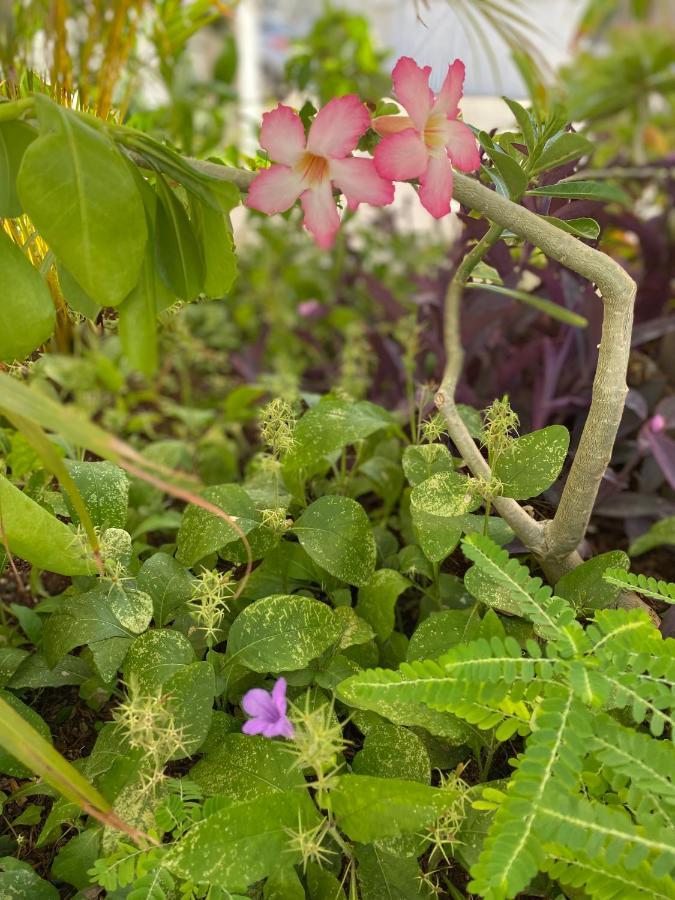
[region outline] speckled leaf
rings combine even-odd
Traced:
[[[156,694],[158,690],[168,679],[185,666],[195,662],[195,654],[191,644],[185,636],[179,632],[167,629],[152,629],[134,639],[125,659],[124,670],[124,680],[126,684],[135,684],[142,694]]]
[[[499,457],[493,468],[493,474],[502,482],[504,496],[516,499],[526,499],[539,495],[553,484],[560,474],[565,461],[569,445],[569,431],[562,425],[553,425],[515,439]]]
[[[376,547],[371,525],[364,509],[355,501],[350,498],[338,496],[323,496],[310,505],[295,523],[293,530],[298,536],[301,544],[313,561],[336,577],[348,583],[360,586],[368,583],[375,569]]]
[[[167,709],[172,713],[175,727],[182,733],[182,749],[173,755],[172,759],[181,759],[191,755],[197,751],[204,741],[210,728],[215,690],[215,678],[212,666],[206,662],[194,662],[181,668],[163,683],[162,691]]]
[[[413,488],[433,475],[454,470],[453,459],[447,447],[441,444],[423,444],[419,445],[412,445],[405,448],[402,459],[402,464],[405,475]]]
[[[305,900],[306,894],[295,867],[290,866],[273,872],[267,879],[263,887],[263,900]]]
[[[334,610],[333,614],[342,632],[339,642],[339,648],[342,649],[367,643],[374,638],[374,631],[365,619],[361,618],[351,606],[340,606]]]
[[[480,635],[481,622],[476,605],[466,610],[445,610],[433,613],[420,624],[412,635],[407,653],[407,662],[425,659],[437,659],[448,651],[453,645],[473,640]]]
[[[410,585],[410,581],[394,569],[380,569],[373,574],[369,582],[359,589],[356,609],[357,613],[371,625],[380,640],[386,640],[394,630],[395,622],[395,607],[397,599]]]
[[[295,790],[272,795],[268,795],[218,811],[192,827],[184,838],[170,848],[165,858],[165,864],[172,872],[198,883],[205,883],[231,891],[244,892],[251,885],[280,868],[301,862],[300,854],[289,845],[287,829],[297,829],[299,820],[305,830],[315,826],[320,820],[307,792]]]
[[[454,471],[440,473],[432,476],[416,486],[411,492],[411,508],[436,516],[449,517],[459,516],[472,511],[480,506],[480,500],[473,492],[469,491],[469,482],[467,477]]]
[[[154,621],[159,625],[164,625],[172,619],[178,609],[182,608],[187,601],[191,599],[193,588],[193,578],[185,567],[180,564],[176,559],[163,552],[158,552],[149,557],[142,566],[137,576],[137,587],[152,597]]]
[[[200,507],[191,504],[186,507],[177,538],[177,560],[187,566],[191,566],[207,555],[219,550],[227,544],[240,539],[232,525]],[[261,523],[260,515],[251,499],[243,488],[234,483],[207,487],[201,494],[204,498],[230,515],[236,517],[239,527],[246,534]]]
[[[353,840],[366,843],[409,832],[418,832],[431,823],[441,811],[447,810],[457,793],[448,789],[438,789],[410,780],[384,778],[362,775],[342,775],[330,795],[331,807],[341,829]]]
[[[294,447],[285,459],[285,466],[295,469],[307,467],[333,452],[367,437],[379,430],[391,425],[394,421],[391,415],[381,408],[367,401],[354,402],[330,398],[323,400],[305,413],[296,426]]]
[[[11,857],[2,857],[0,862],[0,897],[4,900],[49,900],[59,900],[59,892],[53,885],[38,876],[29,864],[17,860]]]
[[[0,688],[4,687],[8,683],[23,661],[29,657],[29,651],[16,647],[0,647]]]
[[[277,672],[301,669],[340,639],[342,628],[327,605],[310,597],[298,595],[274,595],[259,600],[244,609],[235,620],[230,629],[227,647],[228,660],[243,665],[257,672]]]
[[[122,627],[133,635],[140,634],[147,629],[152,618],[153,610],[152,600],[149,595],[128,584],[123,587],[113,586],[109,592],[109,602],[111,611]]]
[[[419,782],[423,784],[429,784],[431,777],[431,767],[428,753],[421,739],[408,728],[386,723],[372,727],[367,733],[362,750],[355,755],[352,765],[354,773],[362,775],[375,775],[386,778],[401,778]]]
[[[0,697],[4,701],[43,737],[51,743],[51,734],[47,725],[39,714],[20,700],[12,692],[1,690]],[[5,749],[0,746],[0,773],[22,779],[33,777],[33,773]]]
[[[102,585],[84,594],[65,598],[57,609],[50,617],[45,625],[42,648],[48,664],[53,668],[65,654],[74,648],[92,642],[114,637],[134,637],[137,632],[123,625],[113,611],[113,606],[123,613],[126,621],[141,631],[143,622],[149,623],[152,610],[151,599],[146,595],[137,591],[132,598],[120,597],[125,592],[118,586]],[[138,600],[138,608],[133,607]]]
[[[621,589],[619,585],[610,584],[603,579],[604,572],[609,568],[620,568],[627,571],[630,566],[630,560],[627,554],[618,550],[607,552],[588,560],[569,572],[558,581],[555,587],[555,595],[563,598],[574,605],[577,610],[602,609],[609,607],[616,598]]]
[[[66,466],[85,503],[94,524],[102,530],[109,528],[124,528],[126,524],[129,487],[127,476],[122,469],[108,461],[86,462],[77,462],[67,461]],[[79,521],[67,495],[64,496],[74,523]]]
[[[355,852],[358,863],[357,875],[362,900],[423,900],[432,896],[430,889],[421,878],[420,866],[415,856],[404,856],[388,852],[376,844],[355,847]]]
[[[82,575],[96,573],[96,567],[93,559],[86,559],[74,533],[71,529],[13,485],[4,476],[0,475],[0,515],[5,538],[12,553],[42,569],[65,575]]]
[[[462,534],[462,516],[448,517],[435,515],[412,505],[411,510],[411,517],[413,528],[417,542],[422,549],[427,559],[434,563],[439,563],[448,557],[457,546]]]
[[[314,862],[308,862],[306,875],[307,893],[308,900],[346,900],[346,897],[342,880],[330,871],[322,866]]]
[[[94,664],[102,680],[107,683],[113,679],[122,666],[131,643],[131,638],[119,637],[112,637],[104,640],[90,643],[89,648],[91,652]]]
[[[227,796],[237,803],[249,801],[256,797],[301,789],[305,783],[301,770],[291,768],[292,760],[284,743],[257,736],[245,735],[241,733],[230,733],[223,736],[219,746],[204,756],[190,771],[189,778],[200,786],[206,795],[217,794]]]

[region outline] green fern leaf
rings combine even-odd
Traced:
[[[513,897],[524,888],[544,864],[545,855],[538,824],[540,806],[553,780],[558,781],[565,789],[576,791],[579,785],[582,759],[585,752],[585,741],[590,732],[587,712],[570,691],[567,695],[547,697],[542,701],[536,719],[536,729],[528,740],[526,749],[511,780],[508,793],[495,814],[478,861],[471,869],[473,879],[468,888],[490,900]]]
[[[549,641],[555,641],[566,656],[578,653],[578,642],[582,640],[583,630],[576,621],[574,609],[564,599],[553,596],[551,588],[543,584],[541,579],[532,577],[527,568],[509,557],[508,553],[484,535],[471,534],[462,541],[463,552],[475,565],[466,574],[464,583],[473,596],[491,606],[495,605],[493,592],[486,589],[484,575],[490,581],[497,583],[507,594],[510,608],[505,611],[519,615],[531,621],[537,634]]]
[[[618,650],[640,652],[654,648],[657,653],[663,637],[645,611],[637,609],[629,610],[618,609],[614,610],[606,609],[596,612],[593,621],[586,627],[586,633],[590,640],[589,654],[606,656],[612,654]]]
[[[667,877],[656,879],[647,863],[643,863],[631,870],[621,867],[598,854],[590,855],[582,850],[573,852],[561,844],[551,844],[546,846],[547,856],[542,869],[554,880],[565,886],[584,889],[584,893],[597,900],[642,900],[642,898],[654,898],[654,900],[671,900],[675,895],[675,881]]]
[[[603,577],[608,583],[639,593],[644,596],[659,600],[666,603],[675,603],[675,583],[660,580],[640,574],[629,573],[621,569],[611,568],[606,570]]]

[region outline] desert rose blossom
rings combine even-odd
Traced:
[[[333,191],[333,184],[346,196],[350,210],[364,202],[378,207],[392,203],[394,192],[392,183],[378,174],[372,159],[351,156],[352,152],[370,125],[370,116],[364,104],[355,94],[333,99],[317,113],[306,138],[301,119],[290,107],[280,104],[271,112],[264,114],[259,142],[276,164],[259,172],[249,188],[247,206],[271,215],[287,210],[300,198],[304,213],[304,225],[313,235],[319,246],[325,249],[332,245],[340,223]]]
[[[293,726],[287,717],[286,682],[282,676],[276,682],[271,692],[258,688],[251,689],[245,693],[242,699],[242,707],[245,713],[250,717],[242,727],[242,732],[249,735],[261,734],[269,738],[280,736],[292,738],[294,733]]]
[[[473,171],[480,166],[479,152],[472,130],[457,118],[459,111],[458,104],[462,96],[465,68],[460,59],[449,66],[447,75],[439,93],[436,97],[429,86],[431,67],[420,68],[414,60],[408,57],[400,57],[392,73],[395,95],[408,114],[403,116],[382,116],[373,121],[374,129],[384,137],[375,150],[375,167],[384,178],[401,181],[419,178],[419,195],[422,205],[434,216],[439,218],[449,213],[453,186],[452,165],[462,171]]]

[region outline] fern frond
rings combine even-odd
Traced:
[[[615,568],[609,568],[603,575],[604,580],[611,584],[639,593],[644,596],[659,600],[665,603],[675,603],[675,583],[660,580],[640,574],[636,574]]]
[[[136,881],[131,892],[127,894],[127,900],[168,900],[175,897],[175,889],[176,885],[174,879],[165,867],[159,866],[146,874],[141,878]]]
[[[585,629],[592,645],[588,649],[588,654],[608,656],[619,650],[639,652],[649,651],[654,644],[656,651],[663,640],[661,634],[644,610],[603,609],[596,612],[593,620]]]
[[[545,852],[538,829],[539,806],[552,782],[557,781],[567,790],[578,791],[582,759],[585,752],[585,741],[590,732],[587,712],[569,691],[566,695],[546,697],[541,703],[536,720],[536,729],[528,740],[526,749],[511,780],[508,792],[495,814],[478,861],[471,869],[472,880],[468,889],[493,900],[514,896],[525,887],[544,864]]]
[[[491,591],[487,590],[482,575],[495,582],[506,591],[510,608],[506,610],[531,621],[538,635],[550,641],[555,641],[566,655],[575,655],[578,651],[578,641],[582,638],[583,630],[575,618],[575,611],[566,600],[552,595],[552,590],[539,579],[531,576],[527,568],[514,559],[510,559],[508,553],[484,535],[471,534],[462,541],[463,552],[475,565],[465,575],[465,586],[479,600],[491,606],[498,606]]]
[[[560,790],[552,783],[538,804],[540,838],[546,842],[551,841],[561,844],[573,851],[582,851],[593,855],[605,855],[616,866],[631,871],[644,862],[648,863],[654,876],[658,878],[672,875],[675,868],[675,832],[671,829],[635,825],[628,813],[621,809],[592,802],[580,796]]]
[[[615,664],[604,669],[593,672],[593,678],[603,696],[606,709],[627,709],[637,725],[647,721],[651,732],[656,737],[661,737],[667,725],[671,730],[671,737],[675,740],[674,726],[675,722],[670,713],[675,702],[672,686],[663,681],[648,677],[644,677],[638,672],[620,670]]]
[[[554,880],[565,886],[583,889],[585,893],[596,900],[640,900],[644,898],[654,898],[654,900],[671,900],[675,895],[675,881],[669,877],[658,878],[654,877],[648,864],[644,863],[630,870],[624,867],[620,868],[599,854],[589,855],[582,850],[573,852],[561,844],[551,844],[546,846],[547,856],[542,869]]]

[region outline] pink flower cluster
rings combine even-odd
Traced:
[[[429,87],[430,67],[420,68],[412,58],[401,57],[392,72],[395,95],[408,115],[382,116],[372,121],[365,104],[354,94],[335,98],[318,112],[306,136],[300,117],[289,107],[279,104],[276,109],[263,116],[260,143],[276,164],[259,172],[249,188],[247,206],[270,215],[287,211],[299,198],[304,212],[304,224],[321,248],[330,248],[341,224],[333,192],[335,188],[345,195],[349,209],[355,210],[361,202],[381,207],[390,204],[394,197],[393,181],[419,180],[420,203],[438,219],[449,212],[453,186],[452,165],[463,171],[474,171],[480,164],[479,152],[471,129],[457,118],[463,90],[465,67],[459,59],[450,66],[440,92],[436,96]],[[371,125],[382,137],[372,158],[352,156],[352,152]]]

